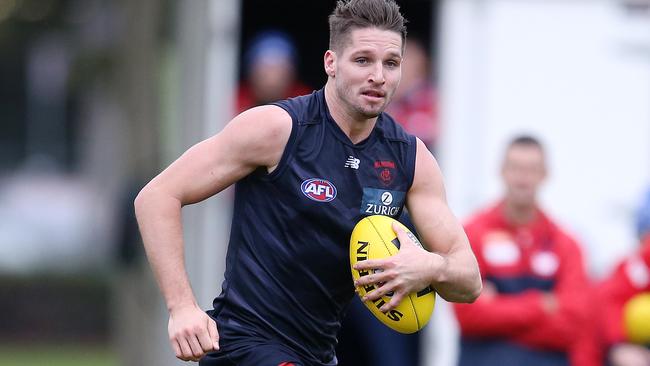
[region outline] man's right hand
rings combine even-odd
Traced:
[[[197,361],[207,353],[213,351],[219,350],[219,346],[218,342],[219,338],[216,322],[195,304],[172,309],[169,316],[168,331],[171,345],[175,352],[176,357],[184,361]]]

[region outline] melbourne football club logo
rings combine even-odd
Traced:
[[[303,194],[312,200],[320,202],[329,202],[335,199],[337,194],[336,187],[330,182],[324,179],[316,178],[312,178],[306,180],[302,182],[301,186],[301,190]]]
[[[374,167],[378,175],[380,181],[386,186],[390,185],[394,178],[395,173],[394,172],[396,166],[394,162],[385,160],[374,161]]]

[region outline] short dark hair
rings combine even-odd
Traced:
[[[520,146],[535,147],[543,152],[544,150],[542,143],[539,139],[531,135],[518,135],[511,139],[508,145],[508,149],[515,146]]]
[[[406,25],[407,21],[400,12],[399,5],[396,4],[394,0],[339,0],[334,10],[329,17],[330,38],[329,39],[329,48],[336,51],[341,49],[348,41],[350,31],[356,28],[362,28],[375,27],[385,30],[394,31],[400,34],[402,39],[402,50],[406,39]]]

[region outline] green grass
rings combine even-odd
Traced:
[[[29,344],[10,345],[4,344],[0,344],[0,366],[118,366],[118,362],[117,357],[109,347],[105,347],[94,345],[81,345],[67,344],[63,345],[49,344],[45,345]]]

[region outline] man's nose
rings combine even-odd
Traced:
[[[385,80],[383,66],[381,63],[378,63],[373,67],[372,72],[369,76],[369,81],[372,83],[376,83],[381,84],[385,83]]]

